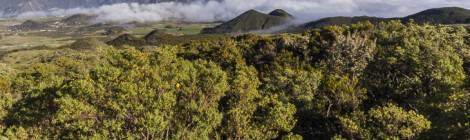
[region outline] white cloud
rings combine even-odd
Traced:
[[[53,9],[48,11],[23,13],[18,16],[20,18],[28,18],[42,16],[54,16],[67,15],[79,13],[85,13],[98,14],[98,21],[156,21],[176,19],[180,20],[189,21],[207,22],[211,21],[228,20],[249,9],[255,9],[266,12],[279,8],[284,9],[303,20],[312,20],[329,16],[363,16],[361,15],[388,17],[397,17],[404,16],[430,8],[455,6],[467,8],[470,8],[470,1],[466,0],[224,0],[222,1],[217,1],[184,3],[167,2],[154,4],[120,4],[108,5],[96,8]]]

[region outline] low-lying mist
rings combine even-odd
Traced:
[[[467,0],[240,0],[204,1],[197,0],[194,2],[188,3],[166,2],[151,4],[125,3],[109,5],[93,8],[54,9],[43,11],[28,12],[17,15],[17,18],[26,19],[35,17],[54,16],[65,16],[80,13],[92,14],[97,15],[96,22],[100,22],[115,21],[122,22],[139,21],[143,22],[148,21],[155,21],[174,20],[194,22],[206,22],[223,21],[228,20],[249,9],[255,9],[264,12],[268,12],[275,9],[283,9],[296,16],[299,22],[302,22],[330,16],[360,16],[365,15],[369,16],[392,17],[396,17],[405,16],[428,8],[458,6],[466,8],[470,8],[470,2]]]

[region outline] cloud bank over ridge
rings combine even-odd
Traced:
[[[279,8],[288,11],[302,21],[313,20],[324,17],[335,16],[360,16],[365,15],[369,16],[390,17],[400,17],[415,13],[426,9],[440,7],[449,7],[456,6],[466,8],[470,8],[470,1],[466,0],[240,0],[204,1],[197,0],[187,3],[171,2],[164,2],[152,4],[125,3],[106,5],[94,8],[51,9],[46,11],[36,11],[19,14],[16,18],[29,18],[45,16],[61,16],[81,13],[94,14],[98,15],[97,21],[119,21],[123,22],[134,21],[151,21],[176,20],[198,22],[207,22],[228,20],[236,16],[249,9],[254,9],[266,12]]]

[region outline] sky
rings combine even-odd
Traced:
[[[455,6],[470,9],[470,0],[224,0],[220,1],[214,1],[204,2],[198,1],[190,3],[182,3],[168,2],[153,4],[146,4],[144,5],[135,3],[107,5],[102,7],[92,8],[56,9],[51,9],[47,11],[31,12],[20,14],[17,18],[28,18],[42,16],[54,16],[69,15],[79,13],[86,13],[98,15],[97,22],[106,21],[120,21],[124,22],[133,21],[151,21],[174,20],[172,19],[187,21],[201,22],[224,21],[233,18],[247,10],[254,9],[264,12],[268,12],[277,9],[283,9],[296,16],[299,21],[310,21],[325,17],[336,16],[362,16],[395,17],[401,17],[415,13],[429,8],[446,7],[451,7]]]

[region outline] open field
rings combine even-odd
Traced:
[[[207,27],[211,27],[215,25],[214,23],[171,23],[173,22],[168,23],[162,22],[157,22],[159,23],[148,24],[150,25],[136,27],[129,30],[132,34],[137,35],[144,35],[151,31],[155,29],[162,29],[166,31],[168,33],[176,35],[192,35],[199,34],[202,29]]]
[[[62,19],[55,16],[55,18],[46,18],[34,19],[34,21],[49,24],[53,28],[41,30],[23,31],[17,31],[10,29],[15,25],[20,25],[26,21],[24,20],[0,20],[0,64],[2,65],[8,66],[8,68],[20,69],[25,68],[34,63],[38,62],[43,58],[51,55],[54,51],[53,49],[73,43],[76,40],[82,38],[96,38],[103,41],[107,41],[113,39],[119,35],[125,33],[134,35],[138,37],[142,37],[153,30],[157,29],[161,29],[170,34],[179,36],[180,35],[194,35],[199,34],[202,29],[208,27],[213,27],[219,23],[194,23],[172,22],[161,22],[139,23],[128,23],[124,24],[120,23],[106,24],[93,24],[74,26],[62,26],[58,27],[56,24]],[[126,31],[118,34],[108,35],[105,34],[108,28],[116,27],[117,26],[125,27]]]
[[[74,26],[60,26],[55,25],[62,19],[55,16],[55,18],[45,18],[33,19],[35,21],[51,25],[51,28],[42,30],[20,31],[15,31],[10,28],[15,25],[19,25],[26,21],[24,20],[0,20],[0,62],[9,66],[18,68],[29,64],[38,60],[41,56],[45,56],[54,51],[49,50],[73,43],[76,40],[82,38],[96,38],[103,41],[108,41],[118,36],[118,34],[110,35],[105,34],[107,29],[118,26],[124,27],[127,30],[119,34],[127,33],[138,37],[142,37],[153,30],[160,29],[166,32],[166,33],[178,36],[181,35],[194,35],[199,34],[202,29],[208,27],[213,27],[219,23],[195,23],[173,22],[160,22],[138,23],[129,23],[123,24],[119,23],[105,24],[93,24]]]
[[[23,31],[19,32],[10,30],[9,28],[14,25],[18,25],[24,22],[24,20],[0,20],[0,51],[5,51],[38,46],[47,46],[53,48],[68,44],[77,39],[87,37],[105,38],[110,39],[115,37],[118,35],[104,35],[106,29],[116,26],[123,26],[127,31],[123,32],[138,36],[143,36],[153,30],[157,29],[161,29],[170,34],[177,35],[192,35],[199,34],[203,28],[215,26],[218,23],[189,23],[167,22],[136,23],[120,24],[98,25],[67,26],[45,30]],[[53,24],[55,22],[60,20],[56,18],[42,18],[35,21]]]

